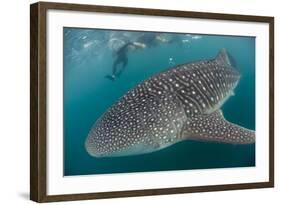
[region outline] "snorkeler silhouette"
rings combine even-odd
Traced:
[[[128,57],[127,55],[131,45],[132,47],[133,45],[133,43],[132,42],[128,42],[119,49],[116,53],[117,57],[114,62],[113,65],[112,70],[112,74],[110,75],[106,75],[105,77],[111,80],[115,80],[117,76],[118,78],[122,72],[127,65],[128,63]],[[118,69],[119,66],[117,65],[122,64],[122,66]]]
[[[106,75],[105,77],[111,80],[115,80],[124,70],[128,63],[128,53],[130,49],[143,49],[147,47],[151,47],[156,46],[160,43],[166,43],[170,41],[168,40],[159,33],[145,33],[139,37],[134,41],[125,43],[122,47],[117,50],[116,55],[117,56],[113,64],[112,69],[112,74],[110,75]]]

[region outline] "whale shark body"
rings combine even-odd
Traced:
[[[224,103],[234,92],[240,78],[240,74],[232,65],[225,49],[222,49],[214,60],[205,60],[179,65],[168,70],[155,75],[139,84],[134,89],[130,90],[122,97],[98,119],[91,129],[85,142],[85,146],[88,153],[94,157],[112,157],[134,155],[149,153],[162,149],[184,140],[191,140],[210,141],[223,143],[240,144],[247,144],[255,142],[255,131],[250,130],[234,124],[225,120],[220,109]]]

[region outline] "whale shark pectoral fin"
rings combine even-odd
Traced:
[[[226,121],[223,116],[221,111],[218,110],[210,114],[201,115],[190,119],[183,128],[181,134],[182,132],[182,138],[201,141],[210,141],[226,143],[235,144],[248,144],[255,143],[255,131],[250,130]]]

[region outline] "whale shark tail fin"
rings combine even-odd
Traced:
[[[227,121],[224,118],[221,110],[219,110],[207,115],[208,114],[201,115],[190,119],[182,129],[182,138],[189,139],[199,141],[210,141],[222,143],[237,144],[248,144],[255,143],[255,131],[250,130],[234,124]]]
[[[115,75],[106,75],[105,78],[106,78],[113,81],[117,78],[116,77]]]

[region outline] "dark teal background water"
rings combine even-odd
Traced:
[[[143,49],[132,50],[128,51],[128,64],[119,78],[114,81],[105,78],[104,76],[112,73],[112,65],[116,57],[116,52],[126,41],[134,41],[142,34],[138,32],[112,31],[108,30],[64,28],[64,161],[64,176],[77,175],[134,172],[217,168],[255,166],[255,144],[249,145],[236,145],[189,141],[185,141],[156,152],[144,155],[110,158],[92,158],[86,151],[84,145],[85,140],[91,127],[98,118],[103,113],[120,97],[143,80],[154,74],[166,69],[172,65],[186,63],[190,61],[214,58],[221,48],[226,48],[234,60],[242,76],[233,96],[222,107],[225,118],[229,121],[250,129],[255,129],[255,38],[251,37],[220,36],[208,35],[161,34],[161,38],[168,39],[169,43],[159,41]]]

